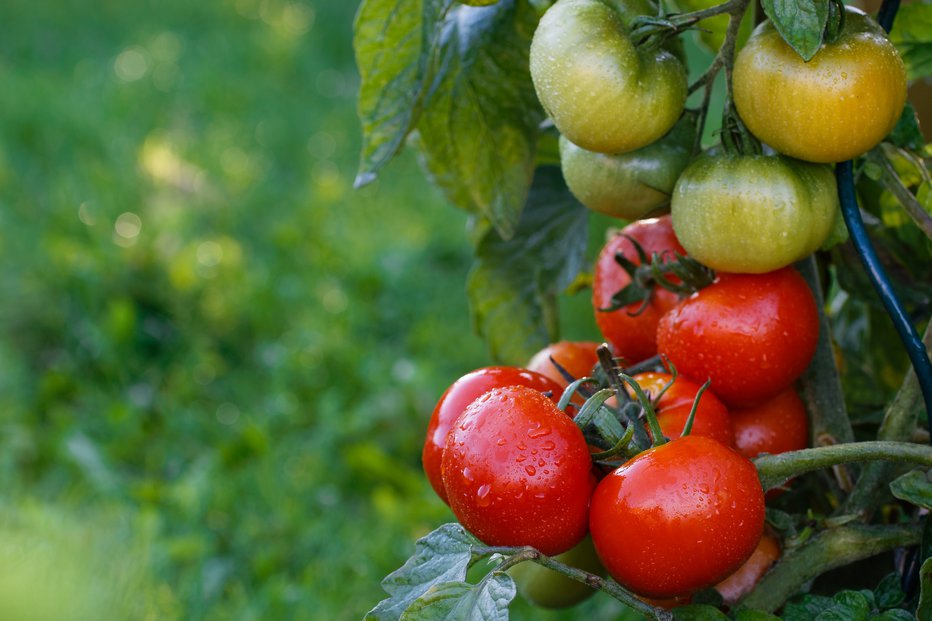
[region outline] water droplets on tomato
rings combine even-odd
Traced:
[[[536,474],[536,468],[532,465],[526,465],[524,469],[528,476],[535,476]]]
[[[462,471],[462,475],[465,480],[469,482],[473,482],[474,481],[474,477],[472,472],[470,468],[468,467],[464,467]]]
[[[550,451],[555,449],[555,443],[551,441],[548,440],[541,445],[541,449],[546,451]]]
[[[492,499],[490,495],[491,489],[491,485],[487,483],[480,486],[476,492],[477,500],[477,505],[480,507],[487,507],[491,503]]]
[[[536,439],[542,437],[550,435],[552,432],[551,426],[545,426],[538,423],[537,427],[528,430],[528,437]]]

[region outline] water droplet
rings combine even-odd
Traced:
[[[539,459],[538,462],[537,461],[539,467],[541,467],[545,466],[546,463],[544,459]]]
[[[471,483],[474,479],[473,475],[469,467],[465,467],[462,471],[462,475],[465,480]]]
[[[499,438],[496,443],[498,446],[502,446],[506,444],[506,440],[503,438]]]
[[[554,450],[555,446],[554,442],[550,441],[546,441],[541,445],[541,449],[547,451]]]
[[[704,494],[708,494],[710,491],[708,484],[703,483],[698,486],[699,491],[703,493]]]
[[[529,476],[535,476],[536,474],[536,470],[534,466],[532,465],[527,465],[529,466],[525,466],[525,471],[528,475]]]
[[[540,425],[536,428],[528,430],[528,436],[531,438],[538,438],[549,435],[553,432],[549,426],[540,426]]]
[[[519,450],[523,451],[527,449],[527,447],[523,442],[519,442],[517,446],[518,450]]]
[[[516,458],[516,462],[519,463],[520,463],[526,460],[527,458],[527,456],[523,455],[518,455]]]
[[[491,490],[490,484],[483,484],[478,488],[477,493],[477,505],[480,507],[486,507],[490,504],[492,499],[489,494]]]

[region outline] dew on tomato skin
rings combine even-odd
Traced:
[[[538,454],[538,450],[536,449],[532,449],[531,451],[531,455],[536,455]]]
[[[533,429],[528,430],[528,437],[536,439],[542,437],[550,435],[553,432],[549,426],[542,426],[538,424],[538,427]]]
[[[492,499],[489,495],[491,488],[491,484],[482,484],[478,489],[476,493],[477,499],[477,505],[480,507],[487,507],[491,503]]]
[[[539,467],[541,467],[545,466],[546,462],[544,459],[539,459],[538,462],[537,461]]]
[[[519,442],[517,445],[517,449],[523,451],[527,449],[527,447],[523,442]]]
[[[534,466],[533,465],[529,465],[524,467],[524,469],[528,476],[535,476],[536,474],[536,470]]]
[[[551,441],[547,441],[541,445],[541,449],[547,451],[554,450],[555,448],[555,443]]]
[[[499,438],[496,443],[499,446],[503,446],[507,443],[506,442],[505,438]]]
[[[515,458],[515,462],[520,463],[524,461],[527,459],[527,456],[523,455],[519,455]]]
[[[469,467],[464,467],[462,471],[462,475],[465,480],[469,482],[473,482],[474,481],[474,477]]]

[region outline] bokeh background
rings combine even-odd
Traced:
[[[0,437],[0,617],[13,619],[358,620],[383,596],[378,581],[412,553],[414,539],[452,517],[422,476],[419,455],[427,418],[440,392],[460,374],[488,363],[485,346],[472,331],[463,285],[471,258],[464,214],[445,204],[424,180],[411,155],[402,156],[373,186],[352,191],[360,134],[354,106],[358,79],[351,50],[355,0],[4,0],[0,8]],[[566,314],[580,317],[578,336],[594,336],[583,299]],[[613,613],[612,601],[589,605]]]

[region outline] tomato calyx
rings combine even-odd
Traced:
[[[691,258],[675,251],[654,252],[649,256],[641,245],[632,236],[622,235],[633,244],[637,257],[637,263],[628,258],[621,251],[614,253],[615,262],[630,276],[630,283],[611,296],[609,306],[598,309],[602,312],[612,312],[640,302],[638,309],[626,311],[631,316],[638,316],[648,308],[655,290],[659,287],[684,297],[714,282],[715,275],[713,271]]]
[[[823,43],[830,44],[834,43],[840,37],[844,30],[846,22],[846,12],[843,0],[830,0],[828,4],[828,15],[823,37]]]

